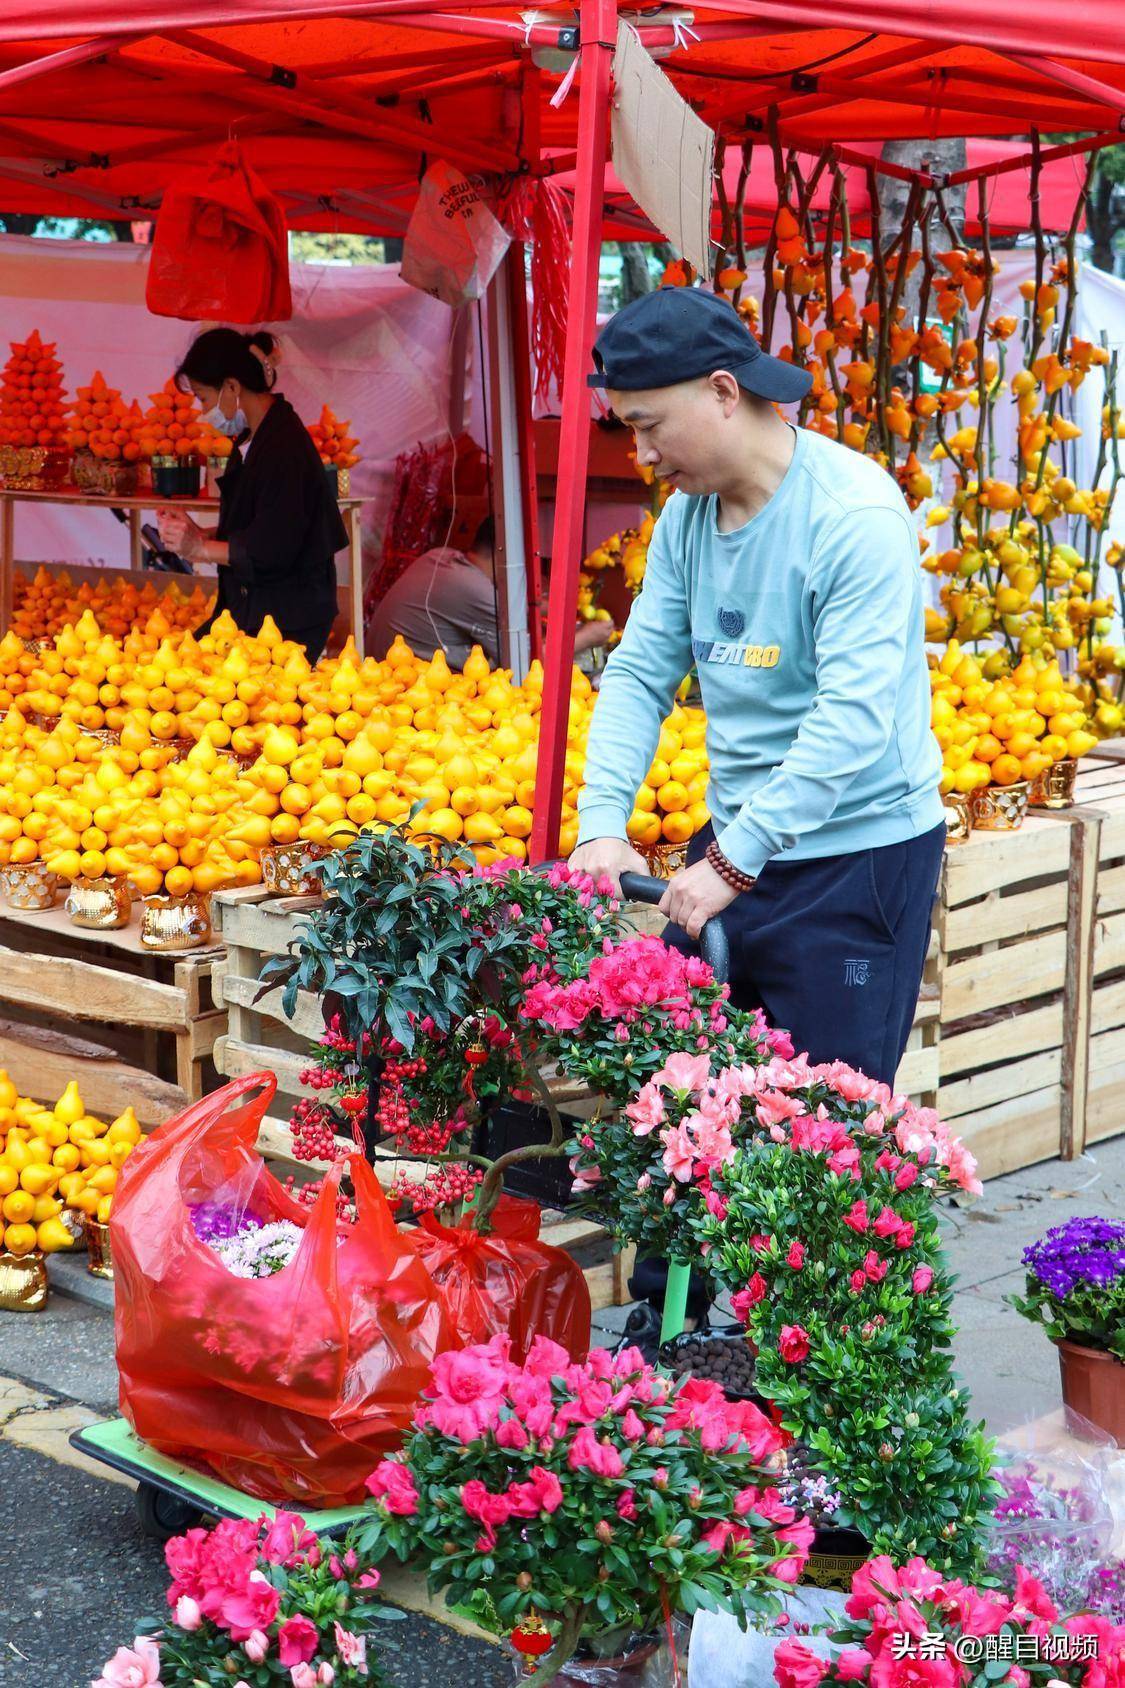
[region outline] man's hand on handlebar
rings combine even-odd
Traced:
[[[649,873],[648,864],[627,840],[614,837],[602,837],[579,845],[571,855],[568,864],[571,869],[590,875],[595,881],[604,875],[612,880],[616,889],[620,894],[620,875],[624,872]]]
[[[658,910],[680,927],[694,940],[698,940],[707,921],[724,911],[739,893],[725,881],[705,859],[673,875]]]

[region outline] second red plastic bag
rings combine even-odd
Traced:
[[[253,1148],[277,1082],[264,1072],[231,1083],[167,1123],[130,1157],[115,1194],[111,1231],[116,1280],[116,1336],[121,1410],[143,1440],[170,1457],[208,1469],[240,1490],[262,1499],[328,1506],[360,1501],[365,1478],[384,1454],[398,1448],[438,1352],[461,1345],[426,1266],[396,1227],[374,1174],[361,1155],[350,1158],[358,1218],[340,1240],[335,1216],[340,1167],[332,1169],[312,1210],[291,1200]],[[196,1232],[191,1209],[212,1202],[264,1221],[290,1219],[305,1230],[296,1254],[284,1269],[262,1280],[236,1277]]]
[[[466,1345],[488,1341],[494,1333],[508,1333],[513,1339],[513,1358],[523,1359],[535,1335],[544,1334],[565,1347],[575,1360],[585,1358],[591,1340],[591,1308],[589,1292],[582,1270],[570,1256],[540,1239],[540,1212],[535,1203],[503,1194],[491,1216],[491,1231],[485,1235],[470,1229],[471,1215],[454,1227],[444,1227],[431,1214],[424,1215],[413,1235],[419,1254],[445,1299],[452,1322]]]

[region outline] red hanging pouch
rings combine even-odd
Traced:
[[[169,1457],[209,1469],[231,1485],[262,1499],[331,1506],[361,1500],[364,1480],[381,1457],[399,1446],[438,1352],[461,1345],[434,1284],[417,1253],[398,1231],[374,1174],[361,1155],[350,1157],[358,1220],[339,1237],[335,1212],[341,1167],[332,1168],[312,1210],[291,1200],[254,1150],[260,1123],[277,1086],[272,1074],[261,1073],[230,1083],[159,1128],[129,1159],[115,1193],[111,1232],[116,1281],[116,1337],[121,1409],[140,1437]],[[191,1208],[218,1201],[266,1222],[288,1218],[305,1233],[290,1264],[269,1278],[237,1278],[196,1232]]]
[[[226,142],[210,167],[187,172],[166,189],[154,231],[146,288],[146,304],[151,313],[190,320],[245,324],[287,320],[292,316],[286,219],[280,202],[244,161],[237,141]]]

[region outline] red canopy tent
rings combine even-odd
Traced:
[[[424,160],[443,158],[507,184],[573,168],[575,175],[567,341],[535,848],[546,855],[557,838],[589,423],[585,378],[595,323],[598,248],[603,230],[612,59],[619,15],[630,18],[680,90],[729,146],[773,135],[787,148],[844,143],[837,156],[865,171],[871,156],[851,148],[893,137],[1024,137],[1032,131],[1079,133],[1074,154],[1119,137],[1125,111],[1125,12],[1115,0],[1087,0],[1080,54],[1053,40],[1060,13],[1044,0],[1007,8],[989,0],[755,0],[717,0],[683,14],[611,0],[546,5],[527,15],[498,0],[469,0],[457,9],[408,0],[106,0],[95,25],[79,0],[35,0],[0,13],[0,200],[8,210],[63,215],[144,216],[184,164],[207,161],[233,130],[253,166],[282,197],[294,227],[400,231]],[[544,50],[580,58],[575,90],[551,105],[559,78],[534,66]],[[1015,161],[1000,158],[971,166],[965,176],[1005,174]],[[519,286],[509,291],[515,343],[521,338]],[[516,358],[515,387],[526,395],[526,342]]]

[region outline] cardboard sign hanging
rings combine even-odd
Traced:
[[[712,274],[711,209],[716,135],[695,113],[650,56],[637,31],[623,20],[619,23],[613,70],[615,93],[612,121],[612,160],[615,171],[628,192],[658,230],[687,258],[705,280]]]

